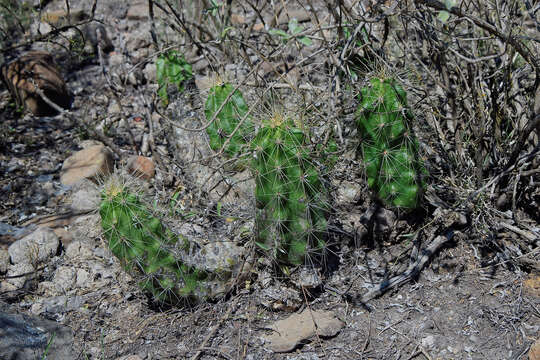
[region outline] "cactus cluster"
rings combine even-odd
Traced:
[[[161,223],[143,204],[137,194],[129,192],[125,186],[114,182],[106,187],[102,195],[102,201],[100,207],[100,213],[104,235],[108,241],[110,250],[120,261],[125,269],[137,278],[139,286],[144,290],[152,294],[155,300],[167,303],[176,303],[180,300],[195,298],[205,298],[208,294],[204,284],[209,274],[188,265],[180,259],[177,253],[179,245],[184,250],[189,248],[189,242],[185,239],[174,234]]]
[[[378,193],[379,198],[387,205],[405,209],[416,208],[419,204],[423,188],[423,183],[420,178],[423,168],[418,160],[418,143],[407,123],[412,117],[407,109],[406,95],[403,89],[391,79],[372,78],[370,82],[371,86],[363,88],[359,96],[360,103],[358,107],[356,119],[362,138],[362,147],[369,187]]]
[[[278,114],[260,129],[253,141],[254,159],[252,164],[256,185],[255,194],[257,211],[256,218],[256,242],[259,247],[278,263],[300,265],[308,258],[323,254],[325,247],[325,234],[327,230],[327,195],[321,178],[316,168],[310,161],[303,131],[295,127],[292,121],[284,119]]]
[[[247,119],[242,123],[236,132],[234,131],[248,111],[248,108],[240,91],[234,91],[234,87],[229,83],[220,83],[211,88],[205,104],[205,117],[210,122],[216,115],[215,119],[206,129],[210,139],[210,147],[215,151],[220,151],[229,137],[230,141],[224,150],[226,155],[231,157],[235,157],[242,153],[247,141],[253,130],[252,123]],[[215,115],[220,108],[219,114]]]

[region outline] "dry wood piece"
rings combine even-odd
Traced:
[[[52,57],[49,53],[40,51],[32,51],[25,54],[11,62],[3,65],[1,69],[3,80],[10,91],[11,95],[16,99],[18,106],[22,106],[37,116],[49,116],[56,115],[58,111],[45,102],[38,93],[36,87],[42,90],[45,95],[53,102],[64,109],[68,109],[71,105],[72,101],[72,97],[68,91],[65,83]]]

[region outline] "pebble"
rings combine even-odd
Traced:
[[[128,161],[127,167],[129,172],[135,176],[142,179],[147,180],[152,179],[155,175],[155,166],[152,159],[148,157],[140,156],[132,156]]]
[[[62,184],[70,186],[86,178],[94,180],[99,177],[104,177],[109,175],[113,172],[114,160],[111,151],[103,145],[95,145],[79,151],[74,154],[65,160],[62,167],[61,176],[60,180]]]
[[[55,233],[49,228],[43,227],[38,229],[21,239],[13,243],[8,249],[12,264],[24,263],[29,264],[45,263],[47,260],[55,255],[59,246],[59,240]]]

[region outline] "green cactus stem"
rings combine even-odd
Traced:
[[[251,122],[247,118],[235,133],[234,131],[249,110],[241,93],[238,89],[233,94],[234,86],[228,83],[222,83],[211,88],[205,105],[205,116],[208,121],[212,120],[217,112],[222,107],[221,111],[217,115],[215,119],[206,129],[210,139],[210,147],[215,151],[220,151],[229,137],[230,141],[224,150],[227,155],[231,157],[235,157],[241,154],[249,137],[253,132],[253,127]],[[225,104],[222,108],[223,102]]]
[[[175,249],[178,242],[182,247],[187,240],[176,235],[166,228],[158,218],[154,217],[142,203],[137,195],[129,192],[123,185],[113,184],[107,187],[103,193],[100,208],[100,213],[104,234],[109,243],[109,247],[112,252],[120,261],[125,269],[137,278],[139,286],[153,295],[155,300],[168,303],[176,303],[181,300],[193,298],[205,298],[207,293],[203,283],[208,276],[206,272],[187,265],[178,258]]]
[[[357,113],[356,120],[362,139],[362,147],[369,187],[376,191],[380,199],[387,205],[405,209],[412,209],[418,207],[420,202],[424,185],[420,174],[426,172],[418,160],[418,142],[412,134],[408,122],[413,117],[407,108],[405,91],[391,79],[372,78],[370,87],[362,88],[359,96],[360,102]]]
[[[308,257],[313,259],[314,255],[322,255],[326,247],[325,236],[327,229],[327,194],[319,173],[310,161],[304,133],[289,120],[283,120],[279,115],[275,117],[260,129],[252,144],[255,154],[252,166],[255,174],[256,187],[255,194],[257,209],[256,223],[257,245],[279,263],[283,264],[302,265]]]

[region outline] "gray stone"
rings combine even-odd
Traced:
[[[156,71],[156,67],[154,63],[149,63],[144,67],[143,72],[144,76],[149,83],[156,83],[157,81]]]
[[[68,327],[60,325],[53,321],[47,320],[38,317],[14,313],[7,305],[0,304],[0,358],[3,359],[31,360],[40,359],[71,360],[77,358],[76,354],[73,350],[72,346],[73,342],[73,335],[72,330]]]
[[[90,181],[85,179],[76,184],[73,188],[73,191],[71,197],[71,208],[75,211],[86,211],[98,209],[100,202],[100,193],[98,189],[95,184]]]
[[[314,310],[307,308],[302,313],[294,314],[283,320],[276,322],[268,327],[274,330],[270,335],[264,337],[270,348],[275,352],[288,352],[293,350],[298,344],[316,336],[318,338],[335,336],[345,324],[335,316],[334,312],[328,311]]]
[[[65,255],[67,259],[84,261],[93,257],[93,252],[91,247],[86,243],[82,241],[74,241],[67,246]]]
[[[72,289],[75,282],[76,277],[76,273],[74,268],[65,266],[61,266],[57,268],[54,276],[53,281],[55,288],[60,292],[65,292]]]
[[[45,262],[56,254],[60,242],[54,231],[49,228],[41,227],[23,238],[13,243],[8,249],[12,264],[26,263],[34,265]]]
[[[25,263],[20,263],[13,265],[9,265],[7,275],[8,276],[7,283],[13,286],[16,290],[23,288],[27,279],[31,278],[35,269],[31,264]],[[21,276],[24,274],[29,274],[27,275]]]
[[[8,251],[3,249],[0,249],[0,274],[5,274],[8,269],[10,258]]]
[[[127,18],[130,20],[144,20],[148,19],[149,15],[149,13],[148,2],[142,1],[140,2],[136,2],[131,5],[128,9],[127,14]]]

